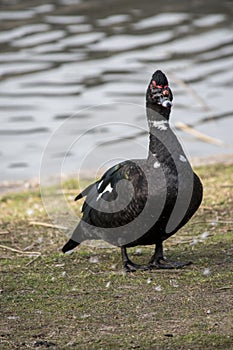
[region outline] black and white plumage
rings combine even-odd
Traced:
[[[163,242],[185,225],[197,210],[202,200],[202,183],[191,167],[177,138],[169,126],[169,119],[173,96],[166,77],[159,69],[153,75],[148,87],[146,95],[146,107],[149,130],[149,150],[147,159],[137,159],[125,161],[118,164],[106,171],[102,178],[89,186],[74,199],[78,200],[86,196],[82,209],[83,216],[73,233],[71,238],[62,249],[64,253],[73,249],[83,241],[89,239],[103,239],[113,244],[121,247],[123,265],[126,272],[133,271],[138,269],[159,268],[178,268],[189,264],[189,262],[168,262],[163,255]],[[155,244],[155,251],[147,266],[142,266],[132,263],[127,254],[127,247]]]

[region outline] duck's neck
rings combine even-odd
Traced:
[[[154,105],[147,102],[146,106],[148,123],[149,127],[149,151],[148,158],[149,158],[154,155],[159,153],[161,154],[162,152],[161,147],[163,148],[163,144],[162,140],[164,139],[164,134],[169,128],[169,124],[170,108],[165,108],[160,105]]]

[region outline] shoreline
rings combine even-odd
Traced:
[[[0,195],[11,192],[17,192],[25,190],[31,190],[39,188],[39,178],[30,178],[32,179],[18,180],[5,180],[0,183]],[[233,164],[233,154],[226,155],[225,153],[221,155],[217,155],[205,157],[192,157],[190,161],[193,167],[208,166],[216,164],[229,165]],[[93,174],[95,174],[94,170],[90,169],[82,172],[82,178],[89,180],[93,180]],[[73,174],[67,174],[64,178],[72,178]],[[52,179],[56,177],[51,177]]]

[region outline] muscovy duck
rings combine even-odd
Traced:
[[[165,258],[163,252],[163,242],[188,222],[201,204],[203,191],[201,181],[193,171],[176,136],[169,125],[169,119],[173,97],[167,78],[163,72],[157,70],[152,77],[146,93],[146,107],[149,130],[149,150],[147,159],[135,159],[122,162],[112,167],[97,181],[89,186],[74,199],[78,200],[86,196],[82,209],[83,216],[73,233],[71,238],[64,246],[62,250],[65,253],[71,251],[82,242],[89,239],[103,239],[117,246],[121,247],[123,267],[126,272],[156,268],[180,268],[192,262],[169,261]],[[151,245],[155,243],[155,251],[148,264],[144,266],[133,263],[128,257],[127,248],[139,245]]]

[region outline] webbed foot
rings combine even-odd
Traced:
[[[136,272],[134,271],[139,270],[144,271],[149,269],[149,267],[148,266],[140,265],[133,263],[129,258],[127,254],[126,247],[121,247],[122,256],[122,260],[123,266],[125,272]]]
[[[185,262],[168,260],[164,257],[163,253],[163,249],[162,242],[156,244],[155,251],[150,261],[148,266],[150,269],[154,269],[158,268],[163,269],[178,269],[189,265],[193,263],[191,261]]]
[[[150,269],[149,266],[140,265],[136,264],[129,260],[123,263],[124,271],[127,272],[135,272],[137,270],[145,271]]]
[[[164,269],[177,269],[182,268],[185,266],[191,265],[192,263],[191,261],[185,262],[177,261],[173,261],[167,260],[163,257],[164,258],[160,258],[155,261],[150,261],[149,266],[147,266],[151,269],[155,269],[157,268]]]

